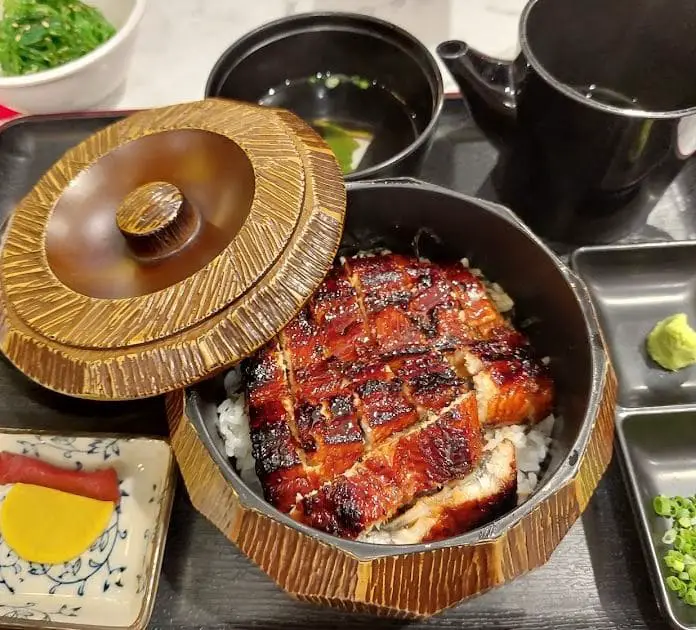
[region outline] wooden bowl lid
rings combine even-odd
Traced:
[[[137,113],[93,135],[66,153],[43,177],[18,206],[7,227],[0,262],[0,349],[26,375],[51,389],[77,397],[108,400],[148,397],[189,385],[244,358],[277,333],[294,316],[328,271],[341,239],[346,200],[342,173],[329,147],[307,124],[288,112],[230,101],[212,99]]]

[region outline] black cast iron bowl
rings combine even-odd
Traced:
[[[438,65],[426,47],[408,32],[386,21],[363,15],[338,12],[318,12],[293,15],[268,23],[249,33],[230,46],[219,58],[209,76],[205,90],[205,97],[220,97],[252,102],[257,102],[267,91],[289,79],[300,79],[328,71],[334,74],[365,77],[379,82],[403,99],[413,113],[418,137],[400,152],[375,165],[348,173],[345,180],[352,181],[379,177],[413,175],[427,152],[443,105],[443,81]],[[294,111],[302,118],[303,111]]]
[[[585,507],[610,459],[613,435],[614,381],[588,291],[566,266],[505,207],[406,178],[348,184],[348,208],[341,253],[381,246],[403,253],[413,253],[417,241],[419,254],[435,259],[456,260],[466,257],[515,299],[517,321],[532,320],[525,330],[542,356],[548,356],[557,388],[556,420],[549,466],[536,491],[525,503],[495,521],[468,533],[435,543],[412,545],[378,545],[343,540],[299,524],[273,508],[241,480],[225,453],[223,442],[216,428],[216,407],[225,397],[221,376],[187,391],[184,415],[243,509],[237,525],[228,525],[236,518],[231,514],[223,524],[219,511],[220,497],[212,504],[189,483],[194,468],[181,467],[194,504],[286,589],[299,597],[345,607],[347,601],[357,609],[379,612],[427,615],[542,564]],[[287,554],[278,548],[276,558],[266,558],[259,550],[281,539],[312,548],[330,549],[346,561],[372,567],[401,566],[401,589],[417,588],[418,572],[409,574],[408,563],[432,554],[457,552],[447,556],[449,562],[461,562],[461,574],[453,576],[434,575],[434,560],[425,579],[441,579],[443,587],[426,603],[405,597],[393,602],[388,593],[378,594],[379,585],[343,595],[322,591],[318,585],[294,584],[292,571],[301,571],[302,557],[294,553],[290,569],[282,566]],[[255,517],[266,523],[269,539],[260,546],[248,532]],[[487,565],[470,567],[476,560],[477,553],[485,555]],[[368,574],[377,581],[374,567]],[[326,567],[314,567],[320,574]]]

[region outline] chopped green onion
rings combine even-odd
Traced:
[[[680,587],[682,582],[678,577],[674,576],[670,576],[666,578],[666,584],[669,589],[673,591],[678,591]]]
[[[654,509],[657,514],[661,516],[669,516],[672,504],[672,501],[666,497],[661,495],[656,497],[653,502]]]
[[[686,605],[696,606],[696,497],[667,497],[663,495],[654,497],[653,506],[655,513],[671,521],[669,527],[662,537],[662,543],[671,546],[664,555],[663,561],[668,570],[669,574],[665,579],[665,583],[668,589],[676,594]]]
[[[686,583],[680,580],[679,589],[678,587],[677,593],[678,597],[683,598],[685,598],[684,597],[688,591],[688,587]]]

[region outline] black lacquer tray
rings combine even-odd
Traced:
[[[388,621],[340,613],[292,601],[192,508],[182,487],[175,500],[157,601],[150,627],[160,629],[250,629],[359,628],[388,629],[453,628],[531,630],[646,628],[659,630],[668,627],[657,607],[632,510],[617,458],[613,462],[581,520],[572,528],[547,565],[505,587],[479,597],[424,622]],[[93,403],[65,398],[33,384],[5,361],[0,359],[0,426],[95,431],[94,417],[99,417],[98,427],[105,431],[163,433],[167,432],[161,398],[131,403]],[[4,219],[40,177],[66,150],[92,133],[124,116],[120,113],[18,118],[0,127],[0,220]],[[489,176],[498,154],[473,126],[465,106],[458,99],[448,99],[430,152],[418,176],[426,181],[494,200]],[[645,224],[624,240],[629,243],[696,239],[696,162],[691,161],[656,204]]]

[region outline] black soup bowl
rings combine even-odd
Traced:
[[[313,126],[329,143],[342,166],[347,181],[389,176],[415,174],[429,146],[443,102],[443,83],[439,68],[434,58],[421,42],[401,28],[376,18],[348,13],[327,12],[298,14],[263,25],[240,39],[223,53],[212,70],[205,89],[205,96],[235,99],[291,110]]]
[[[586,288],[558,258],[506,208],[409,178],[349,183],[346,221],[340,255],[381,246],[398,252],[451,261],[466,257],[514,298],[517,320],[542,356],[548,356],[556,387],[555,423],[547,470],[528,500],[492,522],[461,535],[432,543],[408,545],[382,545],[340,539],[300,524],[272,507],[259,492],[243,482],[225,453],[225,446],[217,429],[217,406],[226,398],[221,375],[186,391],[184,412],[212,466],[232,491],[241,513],[233,527],[234,516],[225,516],[218,510],[219,494],[204,488],[197,493],[189,484],[192,502],[283,587],[301,598],[382,613],[431,614],[460,600],[507,581],[543,563],[586,506],[612,455],[614,379],[602,342],[599,326]],[[361,562],[365,585],[347,595],[335,576],[341,574],[335,563]],[[332,555],[310,570],[318,575],[316,583],[293,581],[307,569],[302,559],[320,551]],[[380,584],[391,584],[381,571],[388,567],[399,575],[397,591],[380,592]],[[270,552],[264,550],[279,540],[289,547]],[[262,529],[267,533],[265,542],[253,537]],[[431,584],[427,598],[422,592],[421,584]],[[366,606],[358,597],[371,595]],[[444,570],[451,562],[458,570]],[[189,479],[198,475],[192,466]]]

